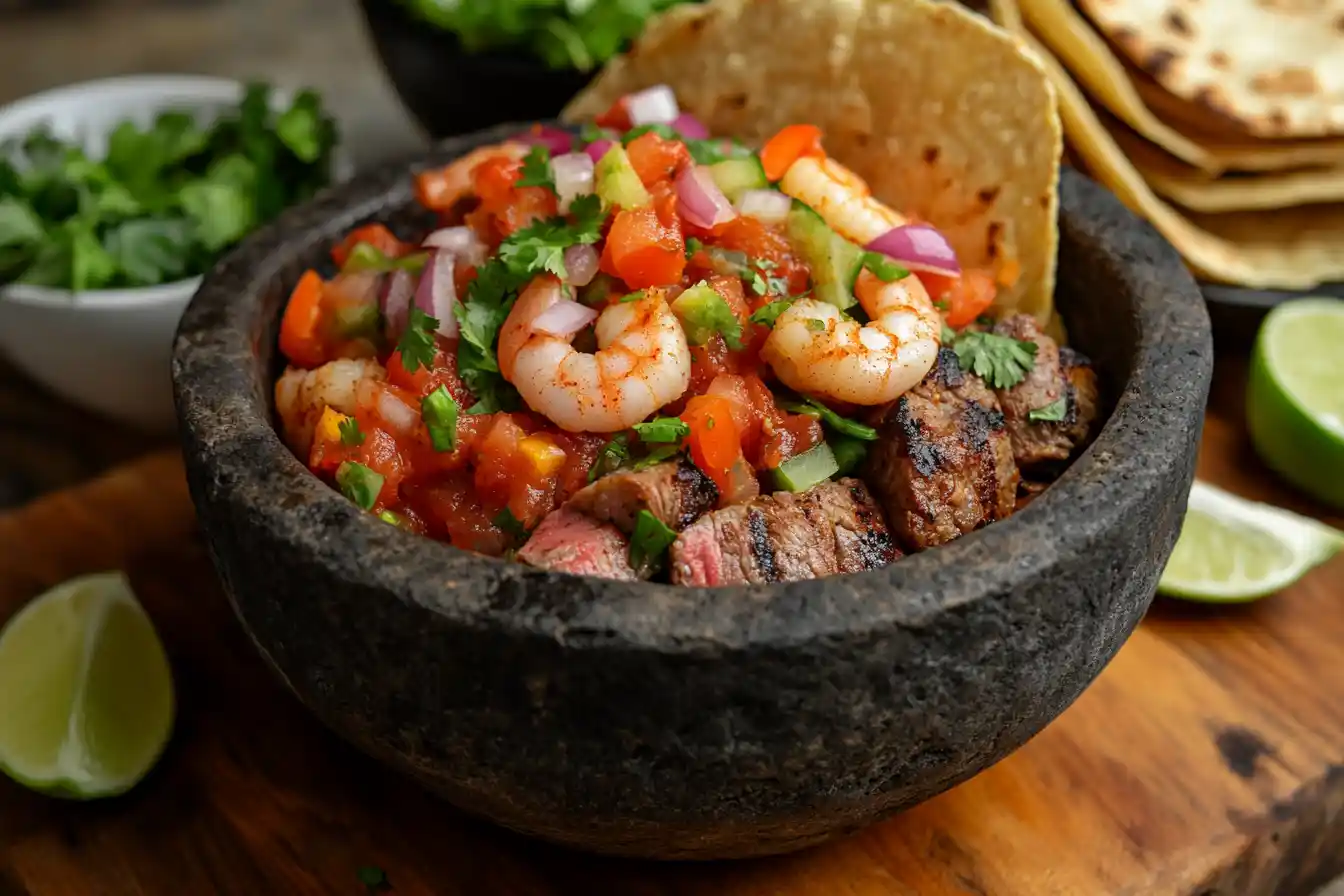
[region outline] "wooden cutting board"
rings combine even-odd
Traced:
[[[733,864],[664,865],[595,859],[533,842],[468,819],[360,755],[324,730],[270,677],[230,613],[196,533],[178,458],[161,453],[81,488],[54,495],[0,520],[0,620],[28,598],[73,574],[124,566],[165,639],[175,668],[180,713],[173,743],[153,775],[126,797],[91,805],[50,801],[0,781],[0,894],[362,894],[360,868],[381,868],[396,894],[552,896],[558,894],[630,894],[634,896],[807,896],[1132,894],[1139,896],[1303,893],[1344,870],[1344,556],[1280,595],[1243,609],[1159,604],[1091,689],[1054,724],[1009,759],[943,796],[847,840],[790,857]],[[1199,475],[1246,495],[1305,510],[1305,503],[1278,487],[1248,451],[1239,423],[1241,370],[1222,370],[1207,426]]]

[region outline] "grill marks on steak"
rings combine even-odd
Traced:
[[[628,581],[639,579],[628,560],[628,545],[624,536],[614,527],[562,507],[548,514],[536,528],[515,559],[536,567],[556,571]]]
[[[881,426],[878,440],[872,444],[864,468],[864,479],[871,486],[887,512],[887,520],[902,547],[913,552],[945,543],[1013,513],[1019,475],[1001,409],[995,396],[980,377],[962,371],[952,349],[941,348],[934,367],[919,385],[896,401]]]
[[[994,329],[997,334],[1036,344],[1035,365],[1021,383],[997,393],[1012,443],[1016,462],[1024,470],[1062,464],[1087,441],[1098,414],[1098,387],[1095,373],[1085,357],[1066,347],[1060,347],[1054,339],[1042,332],[1033,316],[1018,314],[999,322]],[[1030,413],[1048,406],[1062,398],[1067,402],[1063,420],[1056,422],[1030,420]]]
[[[633,531],[635,519],[641,509],[645,509],[670,528],[681,531],[718,503],[718,490],[713,481],[688,460],[680,459],[655,465],[645,470],[614,472],[588,485],[573,495],[564,507],[585,514],[602,522],[609,522],[628,535]]]
[[[882,567],[900,557],[876,503],[861,480],[847,478],[821,484],[801,494],[779,492],[708,513],[686,529],[671,546],[670,559],[672,581],[678,584],[710,586],[803,580]]]

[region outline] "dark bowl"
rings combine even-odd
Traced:
[[[1062,177],[1060,300],[1074,343],[1094,357],[1117,400],[1097,440],[1048,491],[1020,513],[952,544],[864,574],[772,586],[696,589],[575,577],[490,559],[405,533],[362,512],[312,475],[284,446],[272,426],[277,324],[290,285],[354,224],[375,219],[406,228],[418,223],[407,170],[385,166],[326,193],[249,238],[209,275],[182,320],[173,366],[183,448],[200,522],[228,595],[260,651],[299,698],[337,733],[467,810],[519,831],[590,851],[656,858],[742,857],[794,850],[856,829],[935,795],[1003,758],[1061,713],[1097,675],[1146,611],[1182,520],[1213,363],[1208,321],[1198,290],[1173,249],[1104,190],[1070,170]],[[441,163],[509,132],[499,129],[442,144],[422,164]]]
[[[521,52],[467,53],[454,34],[417,20],[397,0],[360,0],[368,29],[383,68],[403,103],[426,131],[435,139],[474,132],[500,122],[542,120],[557,117],[564,105],[590,81],[597,71],[583,72],[572,69],[554,70],[538,59]]]
[[[1216,346],[1220,353],[1244,354],[1250,351],[1264,317],[1279,304],[1308,296],[1329,296],[1344,298],[1344,283],[1323,284],[1315,289],[1297,291],[1253,289],[1229,285],[1203,282],[1199,284],[1207,303]]]

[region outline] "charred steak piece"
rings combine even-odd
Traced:
[[[1055,340],[1041,331],[1035,319],[1030,315],[1018,314],[1005,319],[995,326],[994,333],[1036,344],[1034,367],[1020,383],[997,393],[1018,465],[1024,470],[1067,461],[1074,452],[1087,441],[1098,411],[1098,392],[1095,372],[1084,357],[1070,349],[1060,347]],[[1044,415],[1058,420],[1040,419]],[[1030,419],[1034,411],[1039,419]]]
[[[945,543],[1013,513],[1019,475],[998,401],[980,377],[962,371],[954,351],[942,347],[935,365],[922,382],[892,405],[866,458],[863,476],[883,505],[890,526],[902,548],[913,552]]]
[[[640,510],[646,509],[671,529],[681,531],[718,503],[718,491],[713,481],[688,460],[680,459],[659,464],[640,471],[623,471],[610,474],[588,485],[573,495],[564,507],[585,514],[599,521],[611,523],[627,535],[633,531],[635,519]]]
[[[527,542],[516,556],[517,560],[542,569],[630,581],[639,579],[628,560],[628,545],[624,536],[612,525],[600,523],[584,515],[561,508],[549,513],[536,528]]]
[[[671,577],[674,583],[697,586],[709,586],[801,580],[883,567],[899,557],[880,511],[863,482],[854,478],[822,483],[801,494],[778,492],[708,513],[682,532],[670,549]]]

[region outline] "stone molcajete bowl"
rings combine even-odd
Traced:
[[[1070,170],[1062,178],[1059,304],[1076,345],[1095,359],[1113,399],[1113,411],[1096,441],[1044,495],[1009,520],[878,571],[805,583],[703,590],[572,577],[478,556],[402,532],[364,513],[309,473],[275,435],[270,396],[277,369],[276,335],[282,305],[303,268],[324,263],[328,247],[356,224],[373,218],[408,227],[419,223],[406,168],[383,168],[326,193],[248,240],[209,276],[184,317],[175,346],[174,379],[190,486],[211,552],[238,615],[263,654],[302,701],[336,732],[468,811],[531,835],[596,852],[658,858],[744,857],[793,850],[851,831],[939,793],[1005,757],[1062,712],[1097,675],[1144,614],[1183,517],[1211,372],[1212,351],[1205,305],[1174,251],[1108,193]],[[511,131],[499,129],[446,143],[421,162],[437,165]]]

